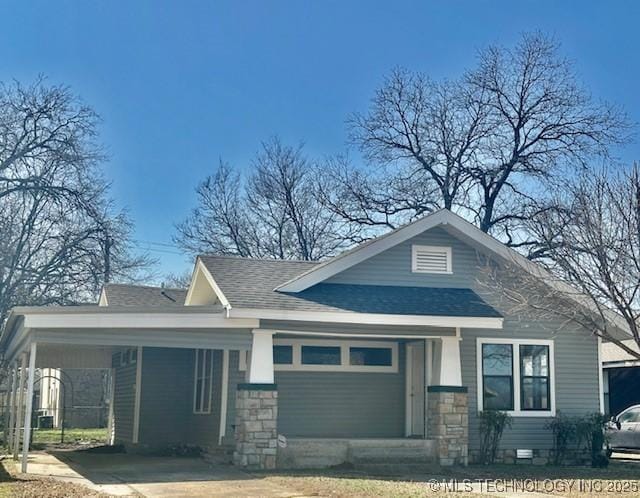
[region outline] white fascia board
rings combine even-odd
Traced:
[[[227,318],[221,313],[148,313],[114,313],[86,313],[82,314],[72,313],[50,313],[26,314],[24,320],[24,328],[44,328],[48,329],[67,328],[71,329],[76,328],[107,328],[111,329],[118,328],[131,329],[135,328],[146,329],[190,329],[205,328],[209,329],[222,328],[254,328],[258,326],[258,321],[254,319],[248,319],[232,320]]]
[[[209,284],[223,306],[228,309],[231,305],[213,277],[202,261],[202,260],[198,258],[194,270],[189,288],[185,300],[185,305],[189,307],[195,287],[196,277],[199,274],[203,275],[208,284]]]
[[[417,315],[376,314],[368,313],[298,311],[263,309],[235,308],[230,311],[229,315],[231,319],[246,318],[253,318],[267,320],[280,320],[361,324],[448,327],[491,329],[503,329],[503,318],[473,317],[431,316]]]
[[[318,283],[386,250],[446,221],[447,215],[456,216],[445,210],[441,210],[434,213],[362,245],[335,257],[280,285],[275,289],[284,292],[300,292]]]

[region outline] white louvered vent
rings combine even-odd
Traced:
[[[452,254],[451,247],[437,246],[412,245],[412,271],[420,273],[429,273],[448,274],[452,273]]]

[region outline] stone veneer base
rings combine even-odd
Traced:
[[[428,386],[428,411],[427,415],[428,431],[428,437],[436,441],[436,451],[438,463],[443,466],[458,465],[468,465],[468,396],[466,387],[456,386]]]
[[[234,464],[245,468],[262,469],[272,469],[276,468],[277,444],[277,425],[278,397],[277,386],[273,384],[239,384],[236,397],[235,434],[235,449],[233,457]]]

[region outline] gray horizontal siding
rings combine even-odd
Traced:
[[[592,334],[559,318],[555,319],[547,314],[543,316],[532,311],[514,316],[513,308],[504,302],[499,292],[490,294],[486,285],[479,285],[485,258],[474,249],[439,227],[417,236],[332,277],[326,282],[356,284],[449,287],[469,287],[505,316],[504,330],[463,329],[461,347],[463,384],[469,387],[470,415],[470,446],[475,449],[478,445],[476,337],[501,337],[551,339],[555,341],[556,409],[569,414],[583,414],[599,410],[599,398],[597,348],[597,340]],[[505,433],[502,442],[503,448],[548,448],[552,445],[549,431],[543,428],[549,418],[516,417],[513,422],[513,427]],[[450,246],[452,250],[453,275],[415,273],[411,272],[411,248],[412,244]]]
[[[335,283],[373,285],[384,285],[468,288],[473,269],[478,265],[478,257],[475,251],[467,245],[456,239],[440,228],[435,228],[410,239],[362,262],[328,279],[325,283]],[[423,245],[450,246],[452,250],[452,267],[453,271],[452,275],[442,274],[412,273],[411,268],[411,248],[413,244]]]
[[[506,322],[504,331],[463,330],[463,339],[461,344],[462,364],[462,381],[469,389],[469,399],[470,445],[472,449],[479,447],[479,426],[477,398],[477,337],[485,337],[545,339],[554,341],[555,359],[556,409],[570,415],[581,415],[599,410],[599,395],[597,363],[597,341],[583,332],[564,330],[560,333],[554,334],[534,323],[520,323]],[[551,432],[543,427],[550,419],[546,417],[514,417],[511,429],[506,430],[500,445],[505,449],[524,448],[547,449],[552,447]],[[557,322],[558,329],[563,324]]]
[[[405,397],[404,348],[399,348],[400,366],[398,373],[315,372],[276,372],[275,378],[278,388],[279,405],[278,418],[278,432],[288,437],[404,437]]]

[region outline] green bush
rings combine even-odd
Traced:
[[[570,443],[576,439],[577,431],[577,419],[574,417],[567,417],[559,411],[544,427],[552,431],[553,437],[553,463],[556,465],[561,465],[565,459],[569,450]]]
[[[480,421],[480,435],[481,439],[480,454],[480,458],[483,463],[488,464],[495,463],[499,446],[499,443],[506,428],[511,427],[512,422],[512,418],[507,412],[492,410],[486,410],[479,413]]]
[[[563,464],[569,451],[577,452],[582,451],[590,454],[592,467],[607,467],[608,459],[604,451],[606,417],[598,412],[587,414],[581,417],[568,417],[558,411],[557,415],[544,426],[552,431],[554,440],[554,453],[553,464],[558,465]]]

